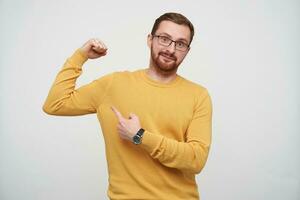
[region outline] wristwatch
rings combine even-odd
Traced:
[[[140,129],[139,130],[136,134],[136,135],[133,136],[133,143],[137,145],[140,144],[141,144],[143,135],[145,130],[142,128]]]

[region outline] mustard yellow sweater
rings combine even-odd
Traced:
[[[126,199],[131,200],[135,199],[160,200],[194,200],[199,199],[199,192],[195,177],[203,168],[207,159],[211,142],[212,103],[207,90],[203,87],[177,75],[176,79],[169,83],[160,83],[149,78],[144,69],[137,70],[132,72],[126,71],[110,73],[82,87],[75,89],[76,80],[82,72],[82,67],[87,58],[78,48],[72,56],[68,58],[60,72],[59,72],[44,104],[43,109],[47,114],[71,116],[96,113],[102,129],[105,145],[109,178],[109,184],[107,194],[110,199]],[[120,111],[124,117],[128,117],[129,113],[134,113],[139,117],[141,124],[145,131],[141,145],[136,145],[129,141],[121,138],[117,132],[117,119],[111,108],[112,104]]]

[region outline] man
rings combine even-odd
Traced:
[[[95,59],[106,55],[107,49],[104,43],[97,39],[90,39],[68,59],[59,73],[50,91],[43,108],[46,113],[53,115],[80,115],[92,113],[97,113],[104,137],[109,175],[109,185],[107,193],[110,199],[125,199],[190,200],[199,199],[199,195],[195,175],[200,173],[206,162],[211,142],[211,129],[212,109],[211,100],[206,88],[190,81],[177,74],[177,69],[189,51],[194,32],[193,24],[183,15],[176,13],[165,13],[156,20],[152,30],[147,39],[147,43],[151,53],[149,67],[131,72],[127,71],[111,73],[75,90],[75,84],[82,71],[82,66],[87,59]]]

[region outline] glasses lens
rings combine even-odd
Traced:
[[[167,45],[167,46],[171,44],[169,43],[173,42],[167,37],[163,36],[159,36],[158,38],[160,43],[163,45]]]

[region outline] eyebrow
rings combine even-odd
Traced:
[[[161,33],[159,34],[161,35],[165,35],[171,38],[173,37],[167,33],[163,32]],[[185,41],[188,45],[188,41],[187,40],[183,38],[179,38],[179,39],[175,41]]]

